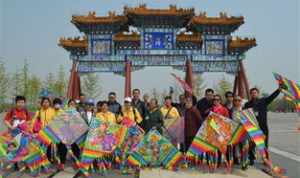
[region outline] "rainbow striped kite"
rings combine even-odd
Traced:
[[[254,142],[260,152],[263,156],[266,154],[265,138],[265,136],[261,130],[256,125],[254,120],[256,119],[255,115],[252,109],[250,108],[251,109],[244,110],[239,113],[241,113],[240,116],[241,123],[242,123],[244,128],[248,133],[248,134],[253,142]]]
[[[295,103],[297,112],[300,112],[300,85],[298,84],[294,81],[288,79],[284,77],[283,76],[276,73],[272,73],[279,84],[282,84],[287,88],[282,90],[282,91],[284,94],[286,99]]]
[[[272,174],[276,177],[283,177],[283,173],[286,171],[282,168],[277,166],[274,166],[271,160],[267,157],[268,151],[265,145],[265,136],[261,130],[257,127],[254,121],[256,119],[255,114],[254,114],[252,109],[250,108],[251,109],[244,110],[240,112],[240,120],[251,139],[255,144],[257,146],[258,150],[261,155],[264,162],[271,171]]]
[[[7,156],[8,142],[14,138],[8,137],[9,136],[5,134],[1,134],[0,137],[0,158],[5,157]]]
[[[51,144],[56,144],[60,142],[60,139],[58,137],[53,131],[50,127],[47,126],[41,130],[38,134],[36,138],[43,144],[47,146]]]
[[[22,161],[24,161],[24,162],[29,169],[31,173],[32,174],[34,175],[39,173],[43,169],[48,170],[50,166],[50,162],[49,162],[47,157],[46,154],[41,147],[40,147],[38,142],[31,141],[29,145],[28,143],[27,150],[28,148],[28,153],[27,155],[23,157]]]

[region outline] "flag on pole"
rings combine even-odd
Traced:
[[[184,90],[191,94],[192,94],[192,90],[191,86],[190,86],[183,80],[178,76],[176,74],[172,73],[171,74],[181,86]]]

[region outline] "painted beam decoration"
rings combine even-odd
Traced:
[[[126,60],[130,60],[134,71],[149,66],[171,66],[176,69],[185,70],[185,63],[187,59],[191,60],[193,64],[193,71],[198,73],[209,72],[220,72],[235,73],[239,70],[238,61],[245,59],[245,52],[256,45],[256,39],[248,38],[232,37],[231,33],[238,29],[238,27],[244,23],[244,17],[229,16],[225,13],[220,13],[219,17],[208,17],[205,12],[195,16],[194,8],[177,8],[175,5],[168,8],[160,9],[149,8],[145,5],[135,7],[124,7],[124,14],[117,14],[110,11],[107,16],[96,16],[96,12],[91,12],[86,15],[72,16],[72,23],[85,35],[81,38],[60,38],[59,45],[70,53],[70,59],[78,62],[78,73],[99,72],[106,72],[123,73]]]
[[[217,39],[213,40],[205,40],[205,55],[212,56],[224,56],[225,50],[225,40],[219,40],[221,39],[216,40]]]
[[[89,40],[89,44],[91,45],[90,50],[90,52],[89,52],[92,59],[97,59],[102,56],[108,56],[112,55],[112,36],[110,35],[91,35],[91,37]]]

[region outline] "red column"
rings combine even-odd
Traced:
[[[234,88],[233,90],[234,94],[239,96],[243,98],[248,98],[248,100],[250,96],[249,93],[249,85],[246,77],[244,65],[243,67],[243,64],[241,60],[239,63],[239,70],[235,78],[234,84]]]
[[[235,77],[234,82],[233,91],[234,95],[237,95],[238,81],[238,72]]]
[[[242,79],[244,86],[244,90],[246,95],[248,99],[250,98],[249,89],[249,85],[246,75],[245,69],[242,61],[240,61],[240,67]]]
[[[75,61],[73,61],[72,67],[70,75],[68,87],[67,94],[67,98],[72,99],[79,99],[80,94],[81,90],[80,83],[80,78],[76,69],[77,65]]]
[[[192,89],[193,87],[193,77],[192,64],[191,60],[187,60],[186,63],[186,72],[185,81]],[[191,94],[187,92],[185,92],[186,97],[187,96],[191,96]]]
[[[238,95],[243,98],[245,97],[243,90],[244,86],[243,88],[243,84],[241,75],[241,71],[239,71],[238,78],[239,83],[238,81],[239,85],[238,86]]]
[[[130,97],[131,95],[131,63],[130,61],[126,61],[125,66],[125,92],[124,96],[126,97]]]

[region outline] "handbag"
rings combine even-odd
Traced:
[[[41,114],[39,110],[39,112],[38,115],[33,125],[33,131],[34,133],[38,133],[42,128]]]

